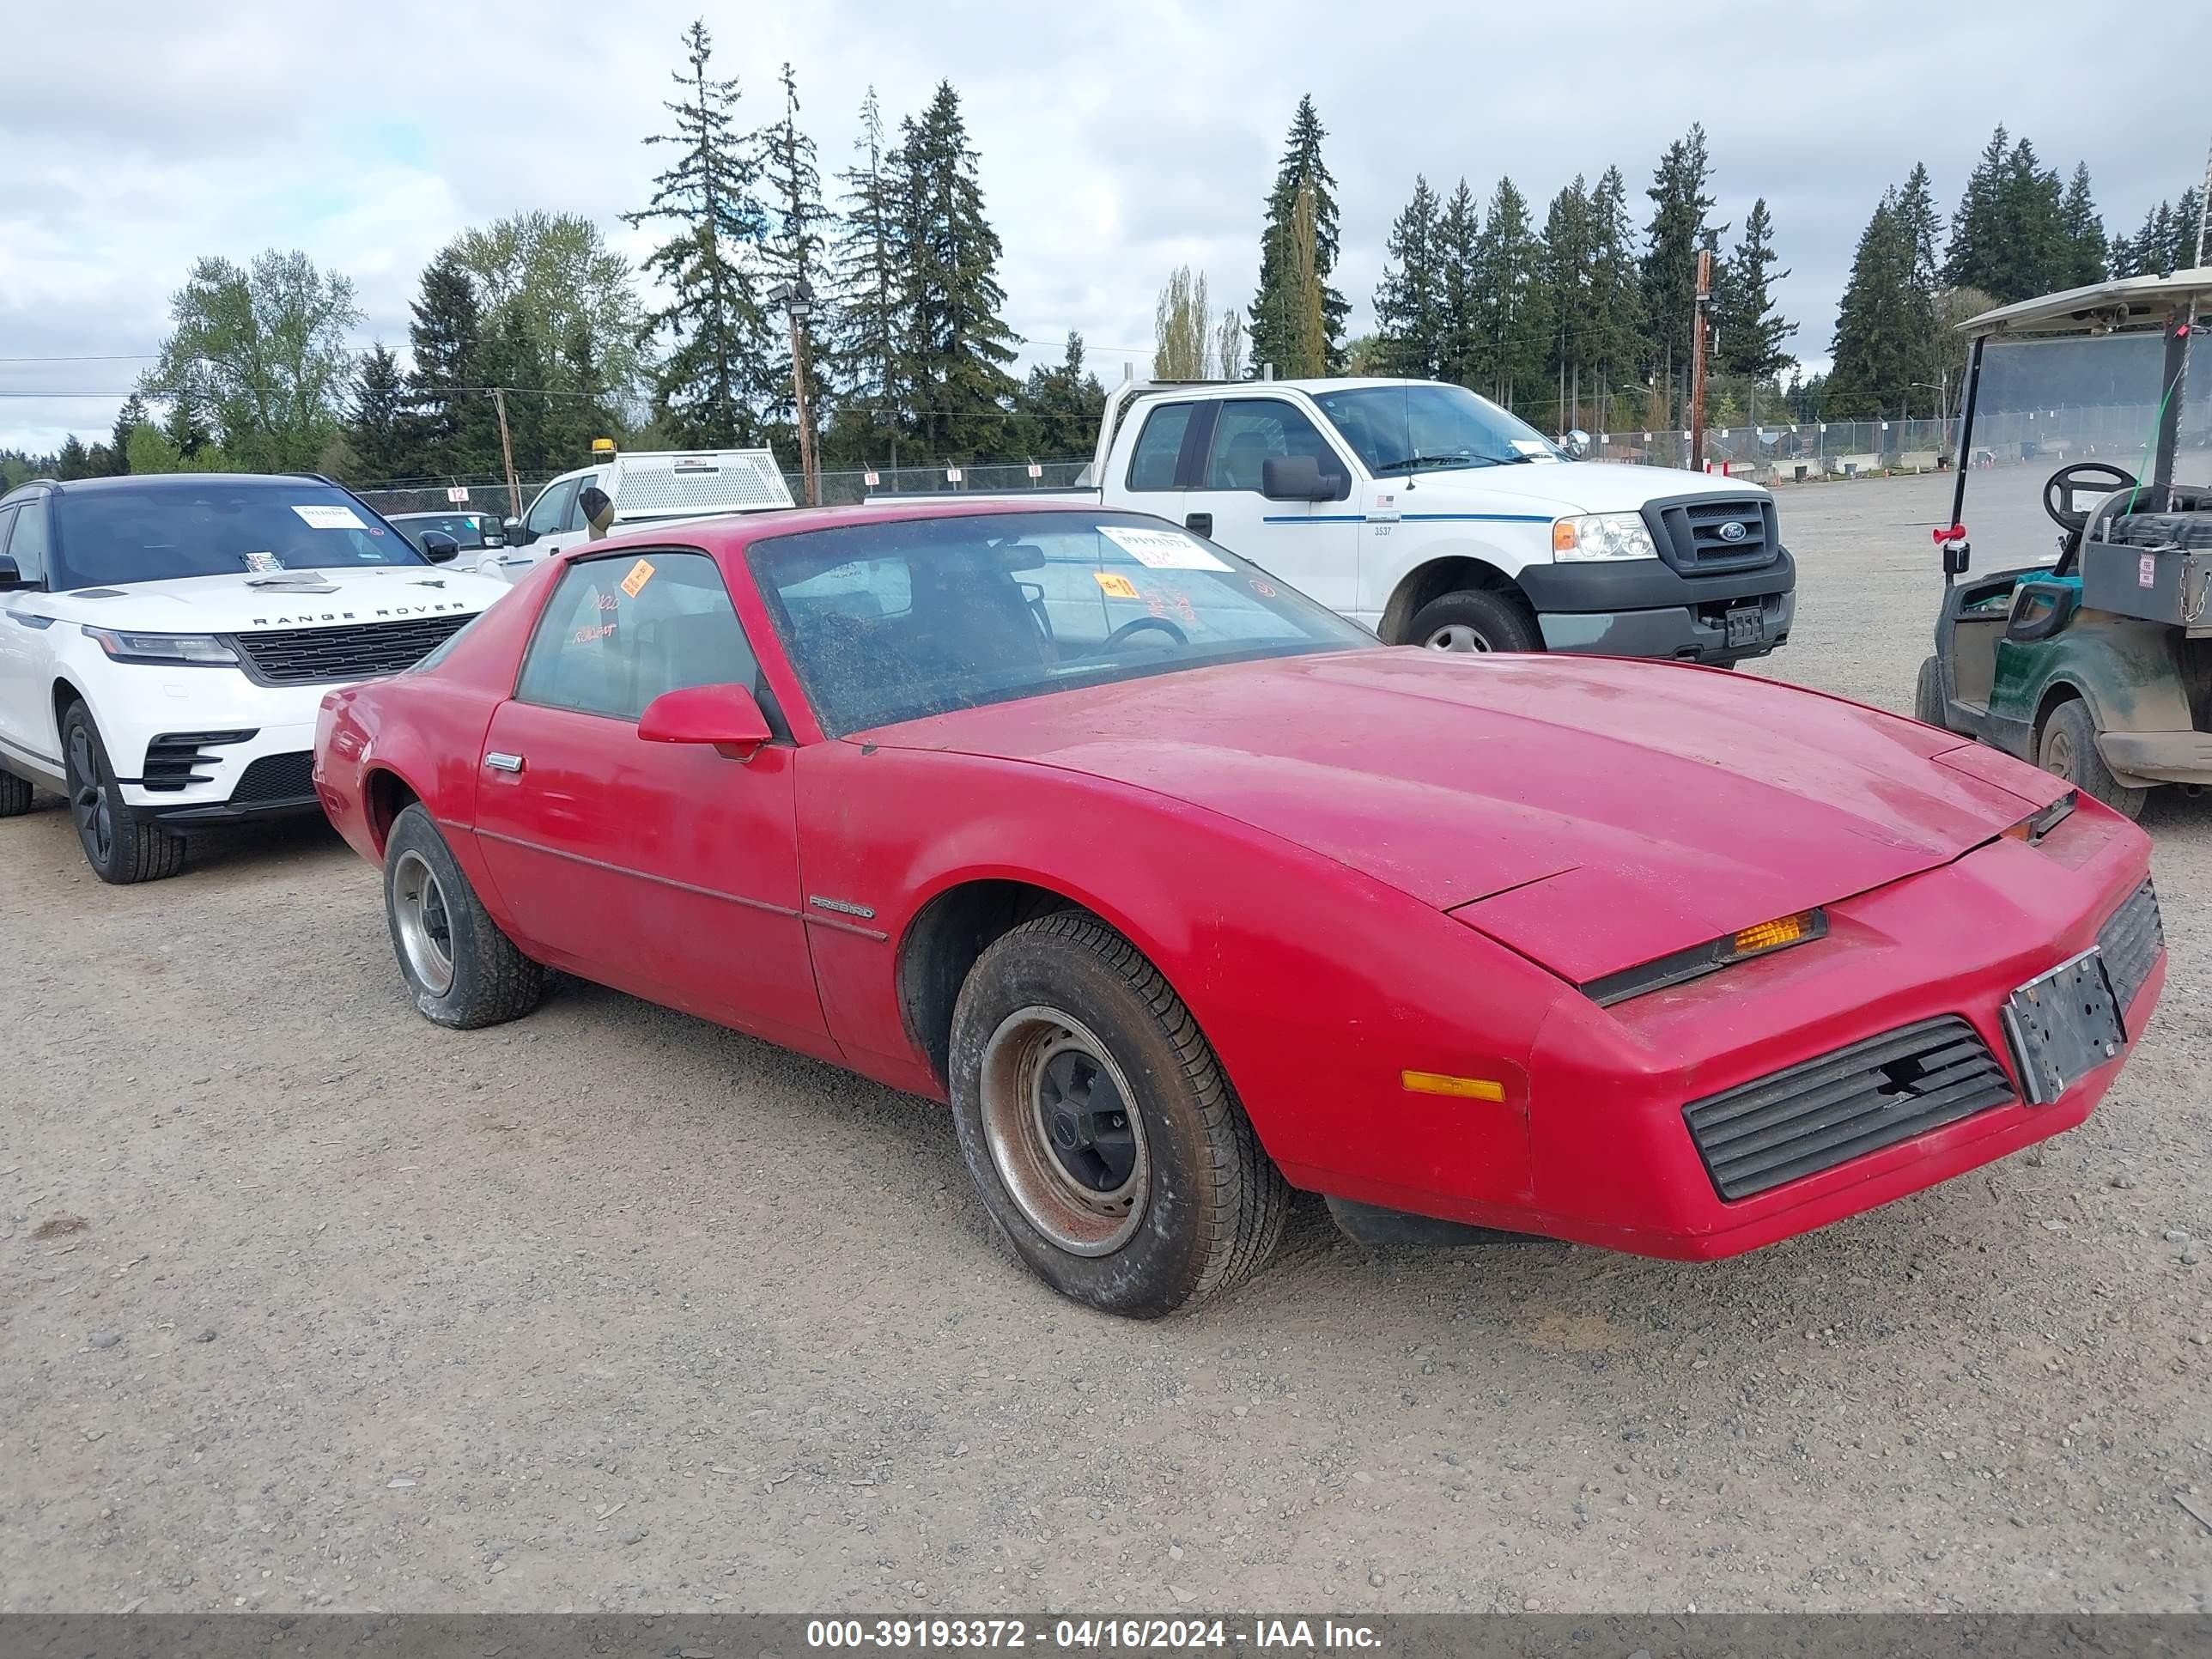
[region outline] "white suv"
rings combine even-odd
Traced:
[[[432,533],[422,552],[357,498],[321,477],[180,474],[27,484],[0,499],[0,818],[29,811],[34,785],[61,793],[69,803],[86,857],[100,878],[117,884],[170,876],[182,866],[185,828],[319,809],[311,775],[317,708],[330,687],[408,669],[509,590],[499,581],[439,566],[455,551],[451,538]]]

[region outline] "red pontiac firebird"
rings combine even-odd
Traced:
[[[313,777],[331,820],[383,877],[398,965],[423,1015],[471,1028],[529,1012],[552,967],[947,1102],[988,1211],[1030,1267],[1066,1295],[1116,1314],[1159,1316],[1236,1282],[1269,1255],[1293,1187],[1316,1190],[1363,1237],[1534,1235],[1686,1260],[1745,1252],[1928,1187],[2081,1122],[2112,1082],[2160,991],[2166,959],[2143,834],[2056,778],[1937,730],[1820,694],[1726,672],[1632,660],[1392,650],[1221,548],[1147,515],[998,502],[738,517],[588,544],[550,561],[412,672],[331,693],[322,706]]]

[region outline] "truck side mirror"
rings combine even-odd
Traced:
[[[1587,458],[1590,447],[1590,438],[1588,433],[1579,428],[1574,428],[1567,432],[1561,440],[1561,447],[1571,459],[1580,460]]]
[[[502,533],[507,545],[518,546],[527,545],[535,539],[535,534],[527,528],[523,520],[518,518],[510,517],[502,520]]]
[[[1267,499],[1281,501],[1320,501],[1337,499],[1338,480],[1323,476],[1317,459],[1311,456],[1269,457],[1263,462],[1261,495]]]

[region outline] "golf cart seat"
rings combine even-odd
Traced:
[[[2039,574],[2024,577],[2016,586],[2004,635],[2007,640],[2029,644],[2050,638],[2068,625],[2081,604],[2083,581],[2080,575]]]

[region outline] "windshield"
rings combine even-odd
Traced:
[[[56,501],[55,589],[125,584],[185,577],[352,567],[422,566],[428,562],[418,550],[355,499],[328,485],[289,479],[119,484],[60,492]]]
[[[1375,638],[1213,544],[1143,514],[1014,512],[1000,514],[856,525],[756,542],[748,559],[794,666],[823,726],[836,735],[976,705],[1232,661],[1376,646]]]
[[[1533,428],[1498,406],[1460,386],[1421,382],[1382,386],[1358,387],[1316,394],[1315,401],[1355,449],[1370,472],[1378,477],[1435,469],[1522,464],[1562,459],[1559,451]]]
[[[391,521],[413,545],[422,548],[425,533],[434,531],[453,538],[459,548],[465,550],[502,544],[496,525],[488,515],[467,513],[438,514],[410,514]]]

